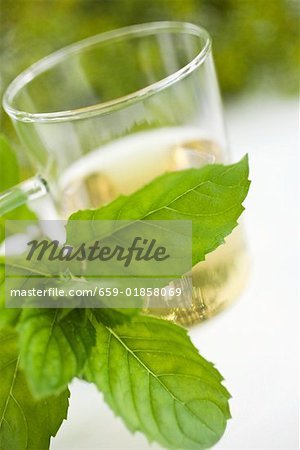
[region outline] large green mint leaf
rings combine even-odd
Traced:
[[[0,134],[0,165],[1,169],[0,186],[0,193],[20,182],[19,170],[18,165],[17,159],[14,151],[5,137],[5,136]],[[34,213],[28,209],[27,205],[23,205],[8,213],[1,217],[0,218],[0,243],[5,237],[5,219],[16,220],[26,220],[35,219],[36,217]]]
[[[0,401],[0,448],[3,450],[47,450],[49,447],[50,437],[55,436],[62,422],[67,416],[69,390],[65,390],[58,396],[49,397],[40,401],[35,401],[27,385],[24,373],[19,369],[19,352],[17,346],[17,334],[13,331],[8,329],[0,331],[0,364],[1,378]]]
[[[68,242],[73,243],[86,242],[92,242],[95,238],[100,239],[105,236],[94,236],[92,223],[87,224],[85,236],[77,236],[75,220],[192,220],[193,226],[193,264],[203,260],[206,254],[218,247],[237,224],[237,220],[244,209],[242,205],[249,188],[248,171],[248,159],[246,155],[240,162],[226,166],[220,164],[208,165],[199,169],[192,169],[164,174],[130,196],[121,196],[111,203],[99,209],[79,211],[70,216],[67,227]]]
[[[105,399],[116,414],[122,418],[131,431],[141,431],[152,441],[156,441],[167,448],[197,450],[208,448],[219,440],[224,432],[227,420],[230,416],[228,401],[230,395],[221,383],[222,377],[213,365],[200,356],[197,350],[192,344],[185,330],[178,326],[163,320],[138,315],[131,323],[112,328],[99,324],[97,328],[97,343],[93,351],[86,369],[86,379],[94,382],[103,393]]]
[[[18,327],[20,335],[21,361],[21,366],[25,371],[29,386],[34,396],[38,398],[62,391],[67,385],[73,377],[80,374],[84,366],[94,344],[94,328],[88,319],[88,311],[83,309],[75,309],[66,315],[60,313],[64,310],[56,309],[24,309]]]

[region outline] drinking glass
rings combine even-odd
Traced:
[[[37,176],[5,192],[0,198],[0,211],[4,212],[27,201],[44,195],[49,190],[59,216],[65,218],[75,210],[98,207],[112,200],[121,194],[130,194],[164,172],[202,166],[211,163],[228,161],[228,151],[219,92],[212,58],[210,37],[206,30],[192,24],[177,22],[156,22],[127,27],[94,36],[64,48],[44,58],[20,74],[10,85],[4,95],[3,106],[11,118],[26,152],[37,172]],[[175,309],[162,313],[169,319],[188,324],[211,316],[235,298],[241,290],[247,269],[246,256],[242,231],[238,227],[227,239],[226,243],[207,256],[206,260],[193,267],[193,306],[189,309]]]

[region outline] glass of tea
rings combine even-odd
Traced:
[[[43,195],[49,190],[59,216],[65,218],[77,209],[94,208],[106,204],[121,194],[130,194],[163,173],[228,161],[228,151],[218,86],[212,57],[210,36],[204,29],[189,23],[171,22],[156,22],[132,26],[94,36],[64,48],[37,62],[18,76],[10,85],[4,94],[3,105],[13,122],[18,135],[37,172],[37,176],[4,193],[0,198],[0,210],[5,211],[26,201]],[[189,324],[210,317],[235,299],[242,288],[247,270],[247,259],[242,231],[238,226],[223,244],[193,268],[193,296],[192,307],[160,311],[160,315],[180,323]]]

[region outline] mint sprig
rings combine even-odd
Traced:
[[[130,430],[143,432],[150,441],[157,441],[166,448],[177,449],[205,449],[217,442],[223,434],[230,415],[228,402],[230,395],[222,384],[222,377],[213,365],[200,356],[184,329],[174,324],[149,316],[137,315],[137,310],[119,310],[109,309],[89,310],[69,309],[63,310],[47,309],[39,310],[35,309],[13,310],[5,309],[5,298],[3,268],[3,263],[0,267],[0,345],[1,349],[0,366],[4,383],[0,393],[0,448],[26,450],[48,448],[50,436],[55,434],[66,414],[67,406],[67,384],[75,377],[83,377],[94,384],[103,392],[105,400],[122,419]],[[238,163],[229,166],[215,165],[163,175],[129,197],[122,196],[105,207],[94,210],[80,211],[72,215],[67,225],[68,241],[74,244],[80,239],[86,242],[94,240],[93,228],[87,226],[84,236],[76,236],[76,220],[171,220],[190,219],[193,224],[193,263],[204,260],[206,254],[215,249],[234,228],[243,209],[242,203],[248,192],[248,162],[245,158]],[[16,397],[19,407],[13,402]],[[14,419],[16,425],[10,425]],[[7,326],[15,327],[14,331]]]

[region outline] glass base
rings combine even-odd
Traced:
[[[192,298],[192,306],[190,303],[190,298],[182,298],[182,308],[152,310],[146,310],[147,313],[158,316],[179,324],[189,326],[208,319],[216,314],[228,306],[238,298],[245,286],[248,277],[249,269],[249,259],[245,244],[243,230],[239,225],[226,240],[226,242],[211,253],[207,255],[206,260],[199,263],[192,270],[193,283]]]

